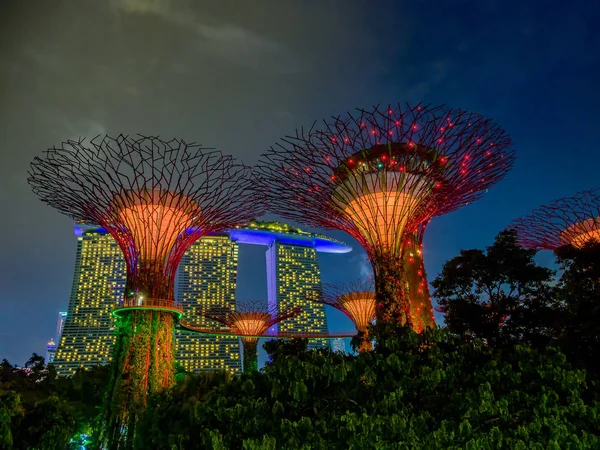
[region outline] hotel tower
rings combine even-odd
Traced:
[[[230,240],[228,236],[206,236],[194,243],[184,255],[179,267],[178,278],[177,300],[182,303],[186,320],[196,326],[204,328],[215,327],[215,329],[224,328],[198,314],[198,308],[208,309],[212,306],[229,306],[235,309],[235,296],[238,259],[238,245]],[[236,373],[241,371],[240,348],[238,337],[200,335],[178,330],[176,336],[177,354],[176,358],[186,372],[221,369]]]
[[[68,309],[62,333],[53,363],[59,376],[72,375],[79,368],[88,368],[108,363],[111,359],[111,351],[115,340],[114,331],[113,308],[123,296],[125,286],[126,266],[121,250],[112,237],[99,227],[77,224],[74,231],[77,236],[77,247],[74,276]]]
[[[304,310],[302,314],[278,325],[281,332],[314,332],[327,333],[327,321],[324,306],[307,300],[306,292],[321,288],[321,277],[317,257],[318,252],[345,253],[351,250],[347,245],[327,237],[304,232],[281,224],[254,222],[247,226],[230,230],[227,234],[203,237],[192,245],[184,255],[178,269],[176,299],[182,304],[186,320],[201,328],[214,328],[217,332],[221,326],[199,315],[198,308],[209,308],[214,305],[235,307],[235,298],[238,264],[238,244],[267,245],[266,259],[267,285],[269,309],[275,311],[292,306],[301,306]],[[112,312],[116,304],[123,299],[126,276],[125,260],[119,247],[107,232],[98,226],[77,224],[74,231],[77,236],[77,249],[74,278],[67,316],[54,361],[55,368],[60,376],[73,374],[78,368],[89,368],[110,362],[115,326]],[[208,370],[225,370],[235,373],[241,372],[240,345],[237,337],[192,334],[186,331],[176,330],[177,361],[187,373]],[[310,340],[309,349],[328,346],[325,339]]]

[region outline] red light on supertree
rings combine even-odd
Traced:
[[[418,330],[435,324],[428,289],[415,290],[414,286],[426,281],[422,259],[421,246],[425,226],[432,217],[450,212],[478,199],[489,187],[501,179],[512,165],[514,158],[509,137],[493,122],[477,114],[440,107],[395,105],[385,109],[358,110],[357,114],[334,118],[285,138],[262,157],[258,167],[272,210],[285,217],[316,227],[346,230],[364,247],[374,268],[377,303],[377,320],[407,323]],[[328,155],[335,164],[323,162]],[[344,135],[344,142],[331,140]],[[310,173],[297,169],[310,167]]]
[[[571,245],[577,248],[581,248],[588,242],[600,242],[600,189],[581,191],[572,197],[560,199],[539,208],[522,218],[516,220],[508,227],[517,231],[517,242],[522,246],[528,248],[555,250],[566,245]]]
[[[275,313],[265,312],[259,302],[246,302],[236,304],[236,310],[224,307],[213,308],[200,313],[205,317],[218,322],[224,325],[234,334],[241,338],[243,349],[243,371],[247,373],[258,370],[258,361],[257,346],[259,338],[265,334],[267,330],[278,323],[296,316],[303,312],[302,308],[296,307],[291,308]]]
[[[43,157],[36,157],[31,164],[29,183],[42,201],[76,220],[100,225],[110,233],[123,251],[127,266],[127,278],[124,298],[113,314],[118,317],[117,340],[113,354],[114,375],[108,387],[112,400],[106,412],[106,442],[113,446],[132,442],[137,418],[145,406],[147,395],[167,387],[174,381],[174,321],[183,309],[174,300],[174,277],[180,259],[192,243],[202,236],[244,223],[261,213],[262,206],[249,169],[217,151],[179,140],[164,141],[156,137],[129,137],[121,135],[115,139],[107,136],[89,141],[66,141],[61,147],[48,150]]]
[[[375,318],[376,298],[374,287],[374,281],[371,277],[366,279],[354,280],[346,283],[328,284],[324,284],[320,292],[311,292],[307,293],[307,298],[312,301],[325,304],[333,307],[344,313],[354,324],[358,332],[361,333],[362,342],[359,348],[359,352],[372,350],[372,344],[368,332],[368,327]]]

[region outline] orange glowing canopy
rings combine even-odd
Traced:
[[[369,245],[375,248],[390,251],[400,248],[403,234],[408,224],[413,225],[413,221],[425,204],[435,185],[435,180],[417,174],[413,174],[400,171],[383,171],[379,172],[359,172],[354,176],[345,178],[333,192],[333,203],[342,214],[352,220]]]
[[[197,204],[184,196],[167,191],[153,190],[140,190],[138,191],[126,191],[115,196],[111,205],[118,218],[131,234],[135,247],[139,251],[140,261],[157,261],[164,262],[169,255],[179,237],[191,225],[199,211]]]
[[[585,246],[585,244],[591,241],[600,242],[600,217],[596,218],[591,218],[582,222],[577,223],[565,229],[562,233],[562,239],[577,248],[581,248]]]
[[[272,317],[270,314],[257,312],[256,313],[246,312],[237,312],[231,315],[231,327],[239,336],[260,336],[264,334],[272,323]]]
[[[353,292],[339,296],[338,304],[346,311],[344,311],[354,322],[358,331],[365,332],[375,315],[375,308],[376,304],[374,292]]]

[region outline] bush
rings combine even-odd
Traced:
[[[437,329],[418,335],[406,329],[373,331],[381,343],[375,351],[353,356],[346,356],[328,351],[308,351],[296,342],[272,342],[265,345],[273,360],[260,372],[233,378],[220,375],[192,377],[169,392],[154,397],[138,428],[137,448],[194,449],[317,449],[510,448],[592,448],[600,446],[597,404],[586,404],[581,398],[587,389],[584,372],[571,369],[564,356],[555,349],[535,350],[518,346],[511,349],[496,350],[477,340],[465,340]]]

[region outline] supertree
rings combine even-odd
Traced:
[[[541,207],[522,218],[513,221],[509,227],[517,232],[517,242],[522,246],[528,248],[555,250],[566,245],[571,245],[577,248],[582,248],[589,241],[600,242],[600,189],[579,192],[573,197],[560,199]]]
[[[406,323],[418,330],[435,325],[422,256],[422,243],[425,227],[432,217],[450,212],[478,199],[486,189],[504,177],[515,159],[509,137],[497,125],[477,114],[445,108],[419,105],[412,107],[398,104],[384,109],[377,107],[324,121],[322,126],[298,130],[294,136],[288,136],[263,155],[258,165],[258,170],[272,210],[280,215],[315,227],[346,230],[364,247],[373,266],[377,299],[376,314],[378,321]]]
[[[331,283],[323,285],[320,292],[308,292],[307,296],[309,300],[325,304],[333,307],[344,313],[354,324],[358,332],[361,339],[361,344],[359,348],[359,352],[372,350],[371,338],[369,338],[368,327],[375,317],[376,298],[372,278],[367,278],[338,283]]]
[[[258,359],[257,346],[259,338],[265,335],[268,329],[280,322],[298,315],[302,313],[302,308],[296,307],[286,309],[277,313],[265,312],[259,302],[245,302],[243,303],[238,303],[235,310],[225,307],[214,307],[206,311],[199,312],[205,317],[211,319],[224,325],[234,334],[241,338],[243,350],[243,369],[244,373],[248,373],[258,370]]]
[[[44,157],[36,157],[31,164],[29,183],[42,201],[74,219],[98,224],[109,232],[123,251],[128,269],[124,298],[113,312],[118,321],[117,339],[113,353],[113,373],[107,394],[105,441],[112,447],[130,443],[135,431],[136,419],[144,408],[148,394],[168,387],[174,380],[174,321],[182,312],[182,308],[174,299],[174,276],[181,257],[193,242],[204,235],[244,223],[260,213],[263,203],[259,202],[250,170],[231,157],[220,152],[176,139],[165,141],[155,137],[132,137],[120,135],[116,138],[105,136],[90,140],[68,141],[45,152]]]

